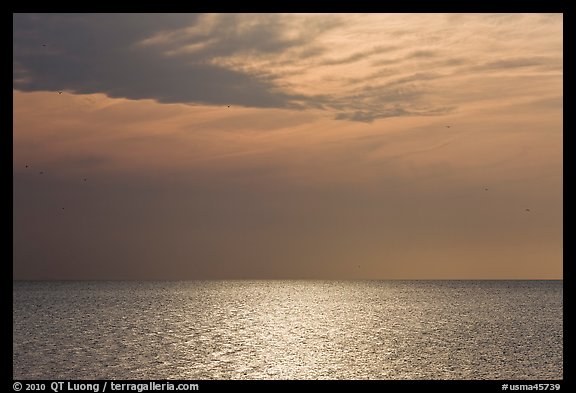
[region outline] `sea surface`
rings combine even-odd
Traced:
[[[395,379],[492,379],[563,379],[563,281],[352,281],[262,280],[258,281],[192,281],[170,282],[131,281],[13,282],[13,379]]]

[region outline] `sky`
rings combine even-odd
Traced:
[[[13,14],[13,279],[563,279],[563,150],[563,14]]]

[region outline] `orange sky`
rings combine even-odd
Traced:
[[[14,155],[13,262],[15,279],[179,278],[498,279],[562,279],[562,14],[506,14],[232,15],[15,14],[14,19],[13,151]]]

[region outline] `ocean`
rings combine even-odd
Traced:
[[[426,380],[563,379],[563,281],[395,281],[224,280],[216,281],[13,281],[13,379],[185,379],[189,380],[238,379],[333,379]]]

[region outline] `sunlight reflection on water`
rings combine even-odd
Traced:
[[[179,282],[13,282],[13,358],[15,379],[399,379],[563,379],[562,356],[563,335],[562,314],[562,281],[185,281]]]

